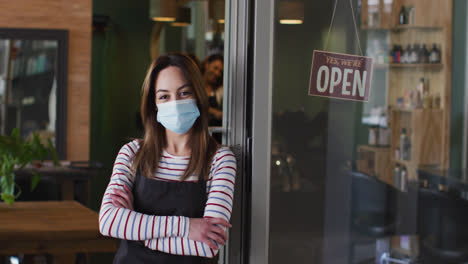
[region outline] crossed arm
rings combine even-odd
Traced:
[[[130,171],[130,161],[136,147],[132,142],[123,147],[120,151],[115,162],[111,179],[104,195],[99,217],[100,230],[103,235],[129,240],[143,240],[148,248],[172,254],[214,257],[217,253],[219,244],[224,245],[226,239],[226,231],[230,226],[229,221],[231,213],[235,171],[235,159],[230,150],[219,153],[212,167],[211,177],[208,184],[208,198],[203,218],[191,218],[180,216],[158,216],[141,214],[133,210],[133,198],[131,190],[133,186],[134,176]],[[158,227],[169,223],[175,228],[164,228],[163,233]]]

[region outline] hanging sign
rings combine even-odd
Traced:
[[[370,94],[370,87],[372,71],[372,58],[368,57],[314,50],[313,54],[309,88],[309,95],[349,100],[362,101],[368,102]]]

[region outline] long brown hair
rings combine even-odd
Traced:
[[[167,146],[165,128],[157,120],[157,109],[155,101],[156,89],[156,81],[159,73],[164,69],[170,66],[178,67],[183,73],[186,80],[192,86],[200,115],[195,122],[191,131],[191,157],[187,168],[182,177],[182,181],[192,175],[203,176],[205,180],[209,178],[209,173],[213,156],[218,148],[218,143],[208,134],[208,114],[209,104],[199,68],[189,57],[179,53],[170,53],[159,57],[153,61],[149,68],[142,87],[141,116],[144,128],[144,138],[139,140],[140,147],[135,155],[132,166],[132,170],[135,174],[138,169],[147,177],[152,177],[157,171],[163,148]]]

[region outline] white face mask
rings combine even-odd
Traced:
[[[195,99],[186,99],[184,100],[178,100],[172,101],[165,103],[157,104],[157,121],[162,124],[165,128],[170,130],[178,134],[185,134],[193,125],[196,120],[200,115]]]

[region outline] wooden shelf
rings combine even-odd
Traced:
[[[396,167],[396,165],[399,165],[405,167],[407,171],[408,175],[408,180],[417,180],[418,178],[417,170],[419,166],[419,165],[412,160],[400,160],[392,159],[392,160]]]
[[[408,113],[412,113],[419,112],[417,113],[424,112],[428,113],[430,111],[436,112],[440,112],[444,111],[442,109],[428,108],[413,108],[415,109],[407,108],[394,108],[396,109],[391,109],[396,112]]]
[[[439,69],[443,68],[443,64],[435,63],[434,64],[428,63],[420,63],[416,64],[410,63],[389,63],[390,67],[397,68],[435,68]]]
[[[391,116],[392,132],[392,149],[391,151],[393,154],[398,147],[399,149],[401,129],[405,128],[410,139],[411,145],[411,161],[394,161],[413,165],[433,165],[442,163],[442,158],[441,154],[442,150],[443,116],[443,111],[439,109],[412,109],[408,110],[392,110]]]
[[[381,147],[366,145],[359,145],[358,149],[357,170],[368,175],[373,176],[386,183],[392,186],[393,182],[393,170],[391,160],[391,152],[390,147]]]
[[[410,167],[412,164],[411,160],[399,160],[393,159],[393,163],[394,162],[397,164],[402,165],[406,167]]]
[[[442,28],[440,27],[427,26],[409,25],[398,25],[394,27],[389,28],[381,27],[372,27],[364,26],[364,24],[361,28],[362,30],[375,31],[393,31],[412,30],[416,30],[435,31],[442,30]]]
[[[412,178],[416,175],[414,168],[418,166],[433,165],[448,166],[450,147],[450,122],[444,122],[450,119],[450,95],[452,63],[452,44],[453,38],[450,33],[453,26],[452,16],[453,12],[453,6],[451,2],[443,3],[439,0],[395,0],[387,4],[377,1],[363,0],[361,4],[361,29],[367,39],[368,45],[372,45],[373,41],[377,40],[390,46],[397,44],[404,46],[416,43],[436,43],[441,53],[442,63],[416,63],[412,64],[402,63],[390,63],[392,60],[384,60],[374,61],[373,68],[378,75],[375,81],[375,86],[386,88],[379,91],[379,97],[385,98],[385,109],[391,109],[387,114],[392,134],[391,156],[394,160],[395,149],[399,147],[401,128],[406,128],[411,136],[412,149],[409,174]],[[429,81],[430,91],[434,97],[437,93],[440,97],[440,108],[434,109],[397,109],[397,100],[401,97],[410,89],[416,88],[421,77]],[[416,11],[411,24],[399,25],[399,13],[403,5],[412,5]],[[394,166],[397,161],[390,161]]]
[[[431,31],[442,30],[442,28],[440,27],[427,26],[409,25],[399,25],[392,28],[390,29],[393,31],[410,30],[424,30]]]
[[[374,64],[374,69],[379,69],[398,68],[418,68],[431,69],[440,70],[442,69],[444,65],[439,63],[433,63],[435,64],[427,63],[416,64],[400,63],[389,63],[385,64]]]
[[[381,146],[365,145],[360,145],[359,148],[363,150],[372,151],[388,151],[390,150],[390,146]]]
[[[375,31],[388,31],[392,30],[391,28],[375,27],[370,27],[362,25],[361,28],[362,30]]]

